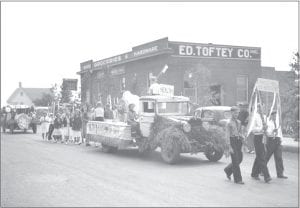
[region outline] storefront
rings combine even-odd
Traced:
[[[257,78],[261,76],[261,49],[256,47],[235,46],[197,43],[177,42],[169,41],[167,37],[152,42],[137,46],[132,48],[132,51],[109,58],[97,61],[88,61],[81,63],[81,69],[79,73],[81,77],[81,90],[82,102],[87,102],[93,104],[100,100],[104,103],[108,102],[116,102],[121,96],[122,90],[130,90],[133,94],[142,95],[146,95],[150,84],[150,77],[159,75],[158,83],[165,84],[174,85],[174,91],[175,95],[182,95],[190,97],[191,101],[203,105],[235,105],[239,103],[248,103],[254,85]],[[165,73],[160,73],[167,64],[168,68]]]

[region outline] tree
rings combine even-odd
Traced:
[[[64,82],[61,86],[61,103],[70,103],[72,95],[72,92],[68,89],[66,87],[64,84]]]
[[[37,106],[50,106],[54,100],[54,98],[53,94],[45,93],[43,93],[42,98],[34,100],[33,103]]]
[[[298,107],[299,91],[298,85],[294,82],[300,78],[298,78],[299,74],[299,52],[293,54],[293,56],[292,60],[290,64],[291,69],[289,70],[293,73],[289,73],[286,79],[286,82],[288,85],[287,89],[282,92],[281,107],[282,105],[282,114],[283,130],[287,131],[291,129],[293,133],[296,138],[299,138],[299,105]]]

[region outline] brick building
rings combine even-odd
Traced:
[[[190,97],[192,102],[204,105],[203,100],[208,100],[215,105],[235,105],[239,103],[248,103],[251,95],[252,90],[257,78],[262,76],[261,57],[261,49],[257,47],[234,46],[228,45],[207,44],[169,41],[167,37],[155,41],[140,45],[135,47],[129,52],[105,59],[97,61],[90,60],[80,64],[81,88],[81,96],[82,102],[94,104],[100,99],[105,103],[108,95],[110,95],[113,101],[121,97],[122,90],[130,90],[131,92],[140,96],[146,94],[150,83],[149,76],[157,76],[167,64],[168,70],[160,76],[158,82],[164,84],[174,85],[174,91],[175,95],[182,95]]]

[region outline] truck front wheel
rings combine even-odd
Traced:
[[[223,155],[224,151],[222,149],[218,149],[213,147],[211,148],[209,148],[206,152],[205,150],[205,155],[207,158],[209,160],[213,162],[215,162],[221,159]]]
[[[162,143],[161,148],[161,155],[164,161],[169,164],[173,164],[175,163],[179,160],[180,156],[180,147],[176,141],[170,143],[164,142]]]

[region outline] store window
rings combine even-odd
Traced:
[[[247,103],[248,101],[248,76],[244,75],[238,75],[236,80],[237,88],[237,103],[243,103],[243,102]]]

